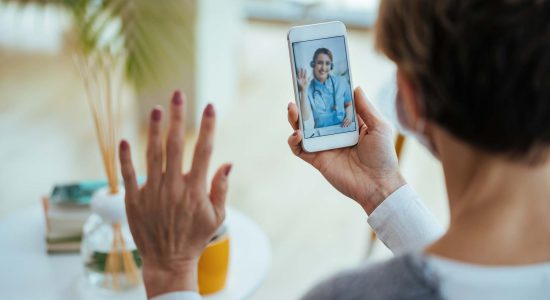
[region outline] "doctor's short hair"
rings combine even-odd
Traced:
[[[382,0],[375,32],[377,48],[397,64],[401,70],[418,88],[424,117],[444,128],[456,137],[482,150],[527,162],[536,163],[546,158],[550,144],[550,0],[514,0],[498,1],[476,0]]]
[[[312,62],[316,62],[318,55],[323,54],[328,55],[332,63],[333,59],[333,57],[332,53],[329,49],[325,48],[318,48],[314,53],[312,60]]]

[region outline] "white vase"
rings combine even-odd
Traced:
[[[110,194],[109,190],[105,188],[97,191],[92,197],[91,204],[92,214],[85,223],[81,248],[81,256],[84,264],[86,276],[88,283],[97,288],[108,290],[126,290],[139,285],[141,276],[140,271],[141,261],[137,249],[130,232],[126,217],[124,201],[124,191],[122,187],[117,194]]]

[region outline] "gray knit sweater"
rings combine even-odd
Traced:
[[[368,265],[364,267],[341,273],[331,278],[320,283],[306,294],[303,298],[305,300],[326,300],[331,299],[354,300],[358,299],[381,300],[401,299],[414,300],[420,299],[425,300],[438,300],[442,299],[439,292],[436,277],[427,269],[425,258],[421,253],[413,253],[396,257],[388,261],[376,264]]]

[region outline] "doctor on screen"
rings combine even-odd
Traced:
[[[349,82],[344,77],[330,74],[334,66],[332,52],[326,48],[318,48],[314,53],[310,66],[313,68],[313,78],[308,82],[306,70],[300,69],[298,73],[298,85],[301,95],[300,104],[304,121],[308,121],[313,114],[314,128],[318,128],[339,125],[342,127],[348,127],[353,121],[353,117],[352,100],[350,92]]]

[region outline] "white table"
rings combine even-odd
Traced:
[[[349,126],[349,127],[344,128],[340,125],[334,125],[325,127],[317,128],[306,128],[304,131],[304,137],[309,138],[329,135],[341,133],[349,131],[353,131],[353,128],[355,128],[355,122],[352,122]]]
[[[127,292],[122,292],[107,294],[89,286],[85,280],[83,263],[79,254],[47,254],[44,235],[44,217],[40,205],[9,216],[0,220],[0,299],[39,299],[44,300],[73,299],[77,300],[108,299],[146,299],[144,288],[140,287]],[[208,300],[225,299],[246,299],[256,290],[265,277],[270,266],[271,256],[271,250],[269,242],[265,234],[256,224],[243,214],[234,209],[227,209],[227,221],[230,238],[230,261],[228,281],[225,289],[220,292],[203,298]]]

